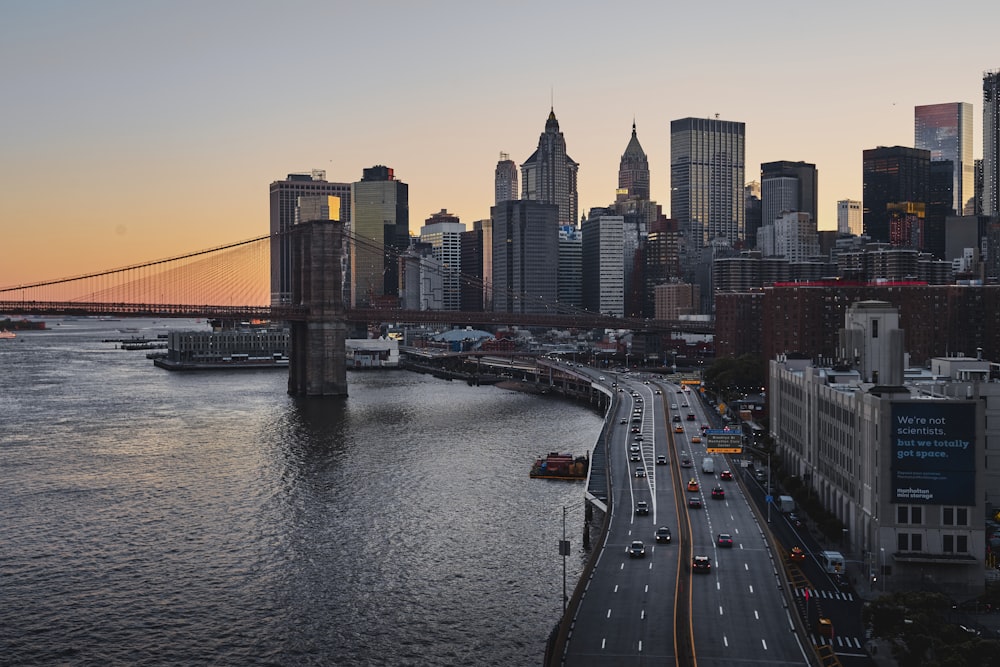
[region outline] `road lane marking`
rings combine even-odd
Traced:
[[[747,588],[749,588],[749,592],[752,594],[754,593],[753,586],[751,585]]]
[[[719,616],[724,615],[723,609],[722,605],[719,605]]]
[[[609,608],[607,612],[606,618],[610,618],[611,616],[611,608]]]
[[[766,640],[762,638],[761,640],[764,650],[767,650],[768,646],[767,648]]]
[[[604,649],[606,645],[606,639],[605,637],[602,641],[601,648]]]
[[[756,620],[758,620],[760,619],[759,614],[757,610],[754,610],[754,615]]]
[[[616,584],[613,589],[613,592],[616,593],[618,592],[618,585]]]
[[[728,647],[728,640],[727,636],[724,635],[723,638],[724,646],[727,647]]]

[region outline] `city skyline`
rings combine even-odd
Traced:
[[[746,123],[746,181],[759,179],[760,163],[781,160],[812,162],[819,172],[820,228],[835,229],[837,200],[862,198],[862,151],[880,146],[913,146],[914,106],[964,101],[973,105],[974,157],[982,157],[982,74],[1000,67],[1000,57],[991,46],[988,18],[1000,14],[989,2],[973,2],[962,11],[972,18],[959,49],[930,49],[940,30],[911,2],[904,11],[847,2],[830,8],[771,2],[754,15],[741,4],[721,2],[711,16],[640,1],[611,11],[604,3],[510,4],[510,11],[483,20],[474,4],[446,2],[368,6],[305,2],[284,8],[261,2],[142,4],[104,0],[84,5],[61,2],[10,4],[0,29],[0,79],[6,94],[0,205],[5,241],[0,246],[0,287],[102,270],[264,235],[268,230],[268,185],[290,173],[324,169],[330,182],[358,182],[364,168],[386,164],[410,189],[410,233],[435,212],[446,208],[467,225],[489,216],[498,157],[505,152],[519,167],[532,155],[550,110],[555,111],[570,154],[579,164],[579,211],[614,203],[620,157],[629,141],[633,121],[650,164],[650,196],[670,215],[670,122],[692,116]],[[616,18],[649,31],[628,39],[628,48],[590,49],[587,44]],[[914,48],[903,49],[886,34],[906,34]],[[713,38],[707,50],[703,31],[711,26]]]

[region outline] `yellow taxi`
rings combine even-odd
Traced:
[[[691,442],[694,443],[700,443],[701,441],[701,437],[696,435],[691,438]]]
[[[674,428],[675,433],[684,433],[684,428],[681,426],[679,425]]]
[[[694,478],[688,481],[687,487],[688,491],[696,492],[699,491],[699,484]]]

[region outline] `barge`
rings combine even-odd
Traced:
[[[531,467],[530,477],[535,478],[571,480],[586,480],[589,469],[589,456],[575,456],[569,453],[552,452],[544,456],[539,456]]]

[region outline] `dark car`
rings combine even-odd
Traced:
[[[648,503],[645,501],[638,501],[635,506],[635,515],[649,515],[649,510]]]
[[[645,478],[646,476],[646,472],[644,467],[637,467],[634,474],[636,478]]]
[[[695,415],[693,412],[689,412],[687,415],[687,420],[690,421],[695,421]]]
[[[664,526],[657,529],[655,533],[655,541],[658,543],[667,543],[671,542],[671,532],[669,528]]]
[[[789,553],[789,559],[792,561],[804,561],[806,556],[804,551],[798,546],[793,546]]]
[[[721,481],[722,480],[730,481],[734,478],[730,470],[722,470],[719,477]]]
[[[630,430],[632,434],[633,433],[640,433],[642,429],[638,426],[632,426]]]
[[[692,560],[692,571],[695,573],[709,573],[711,570],[711,562],[709,556],[698,555],[700,556],[694,556]]]
[[[667,463],[667,457],[664,455],[658,455],[656,460],[656,464],[659,465],[666,465]]]
[[[716,487],[712,489],[711,496],[714,499],[725,499],[725,493],[724,489],[720,486],[716,486]]]
[[[688,503],[689,508],[693,508],[697,509],[702,507],[702,502],[699,496],[690,496]]]
[[[719,533],[717,539],[717,543],[718,547],[723,548],[733,548],[733,540],[731,535],[727,533]]]
[[[630,558],[641,558],[645,556],[645,550],[644,543],[639,540],[633,540],[627,549],[627,552]]]
[[[680,422],[681,420],[680,415],[676,414],[674,414],[672,420],[674,422]]]
[[[630,455],[630,461],[634,461],[633,462],[642,460],[641,459],[641,454],[638,452],[632,452]]]

